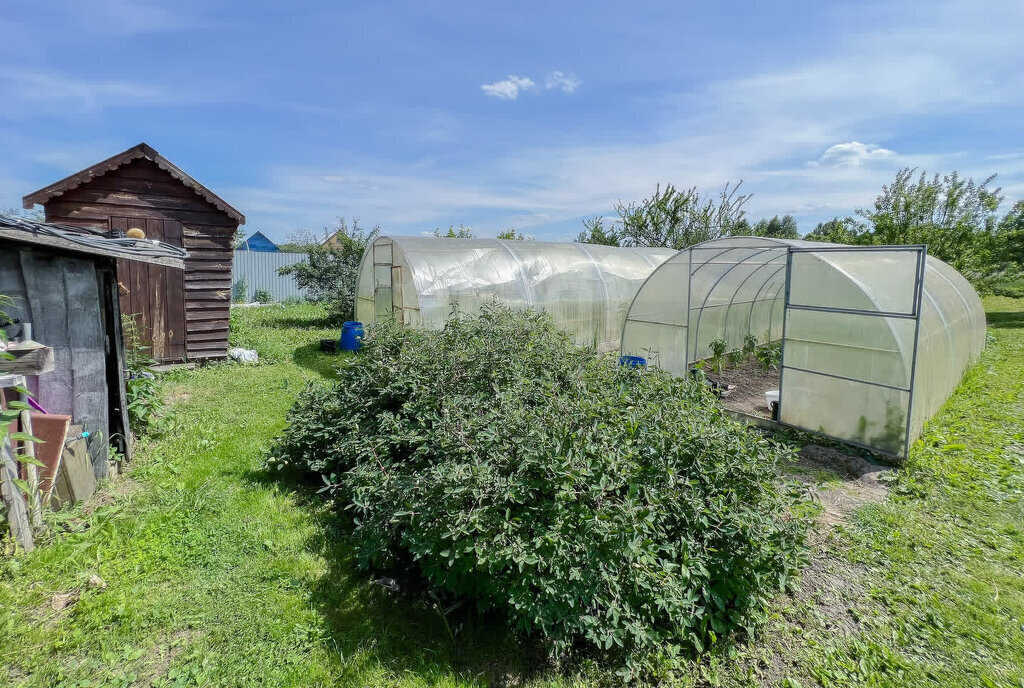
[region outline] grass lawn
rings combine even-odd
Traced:
[[[391,595],[356,571],[336,522],[310,493],[276,481],[261,470],[263,451],[282,426],[293,396],[310,380],[330,376],[332,359],[319,353],[318,340],[337,333],[317,326],[322,312],[312,305],[240,310],[233,317],[233,343],[256,347],[267,363],[256,366],[220,365],[168,375],[164,384],[174,412],[173,428],[160,438],[142,441],[128,474],[105,485],[88,505],[54,517],[53,540],[30,555],[0,560],[0,686],[190,686],[195,685],[358,686],[591,685],[601,672],[591,666],[560,673],[537,662],[536,651],[481,619],[450,628],[436,609]],[[987,300],[992,338],[981,363],[969,373],[960,391],[931,423],[905,466],[891,475],[886,499],[863,505],[836,528],[824,528],[812,544],[814,562],[801,592],[781,598],[756,637],[718,650],[679,681],[725,685],[1024,686],[1024,300],[991,297]],[[55,593],[77,592],[77,602],[59,612],[50,605]],[[106,588],[88,586],[93,573],[105,580]]]

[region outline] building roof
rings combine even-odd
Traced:
[[[277,252],[281,249],[260,231],[256,231],[239,244],[236,250],[244,250],[262,252]]]
[[[119,168],[138,159],[149,160],[222,212],[240,224],[246,223],[244,215],[161,155],[154,149],[145,143],[141,143],[133,147],[23,197],[23,208],[30,209],[36,204],[44,204],[52,199]]]
[[[154,240],[140,239],[105,238],[77,227],[43,222],[10,216],[0,213],[0,243],[7,241],[26,244],[39,245],[49,249],[157,264],[178,269],[184,269],[184,260],[188,255],[184,249]]]

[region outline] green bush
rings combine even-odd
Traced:
[[[457,316],[439,333],[384,327],[372,329],[361,355],[341,364],[338,384],[304,391],[289,415],[289,426],[271,454],[270,466],[319,474],[329,495],[352,514],[354,547],[363,568],[418,571],[433,589],[500,610],[516,629],[544,637],[554,654],[585,648],[619,658],[626,673],[708,646],[730,630],[745,625],[772,594],[786,584],[800,561],[805,527],[798,490],[778,480],[779,463],[789,459],[782,449],[724,415],[702,385],[654,370],[621,368],[611,359],[573,345],[545,315],[490,306],[479,317]]]

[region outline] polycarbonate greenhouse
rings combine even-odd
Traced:
[[[903,458],[927,421],[955,389],[967,367],[979,356],[986,338],[982,301],[967,280],[950,266],[928,255],[925,246],[859,247],[754,237],[731,237],[702,243],[675,255],[650,275],[631,304],[622,333],[622,354],[643,356],[651,363],[683,376],[695,362],[711,357],[711,342],[724,339],[728,350],[740,349],[749,334],[761,344],[781,343],[776,420],[783,424],[815,432]]]
[[[628,306],[645,278],[677,251],[657,248],[623,248],[598,245],[507,240],[381,236],[366,250],[359,270],[355,318],[368,325],[388,317],[407,326],[439,330],[451,314],[454,303],[463,312],[473,313],[495,298],[512,307],[532,307],[550,314],[555,322],[580,344],[594,345],[601,351],[617,350]]]

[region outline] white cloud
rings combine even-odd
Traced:
[[[553,71],[546,76],[545,83],[546,90],[560,90],[567,93],[573,93],[579,86],[581,82],[575,75],[563,73],[562,71]]]
[[[514,75],[509,75],[507,79],[488,84],[481,85],[481,88],[487,95],[506,100],[517,100],[520,90],[529,90],[535,88],[535,83],[531,78]]]
[[[894,151],[871,144],[865,144],[855,141],[846,143],[836,144],[829,147],[819,159],[810,163],[812,166],[823,165],[841,167],[856,167],[874,161],[890,159],[896,155]]]

